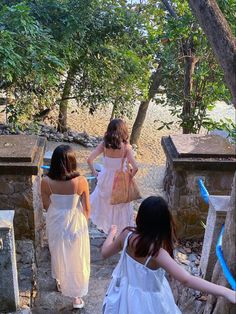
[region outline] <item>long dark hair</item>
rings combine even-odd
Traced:
[[[140,205],[136,220],[136,228],[127,228],[130,230],[134,231],[134,233],[138,235],[133,243],[135,246],[135,256],[140,257],[145,257],[149,255],[154,256],[158,255],[158,253],[161,247],[167,250],[169,254],[173,257],[174,241],[176,239],[175,228],[172,216],[168,208],[167,202],[161,197],[154,196],[150,196],[143,201]]]
[[[59,180],[61,181],[70,180],[80,175],[77,169],[76,156],[74,150],[68,145],[61,145],[55,148],[52,156],[50,168],[47,176],[53,180]]]
[[[129,135],[128,134],[128,129],[124,121],[120,119],[114,119],[112,120],[111,120],[107,128],[107,130],[104,137],[104,145],[106,148],[119,149],[121,148],[121,143],[127,144],[128,142]]]

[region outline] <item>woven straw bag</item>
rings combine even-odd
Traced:
[[[124,168],[125,153],[124,152],[121,163],[121,168],[118,170],[116,170],[113,183],[112,189],[111,202],[110,200],[111,205],[114,205],[123,203],[127,203],[141,198],[141,195],[138,187],[136,183],[134,178],[131,177],[129,164],[127,161],[127,168],[125,171]]]

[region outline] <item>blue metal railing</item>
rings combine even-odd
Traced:
[[[223,225],[217,242],[216,249],[216,254],[222,269],[225,277],[230,285],[232,289],[236,291],[236,281],[233,277],[224,258],[224,257],[222,249],[222,240],[224,232],[224,225]]]
[[[200,179],[199,178],[198,183],[200,190],[200,194],[203,199],[207,205],[208,203],[209,205],[209,194],[204,184],[202,179]]]
[[[232,275],[226,262],[224,258],[224,257],[222,249],[222,242],[224,231],[224,225],[223,225],[217,242],[216,247],[216,254],[220,264],[223,272],[226,279],[230,285],[232,289],[236,291],[236,282]],[[200,190],[200,194],[204,201],[208,204],[209,204],[209,194],[201,178],[200,180],[199,178],[198,183]]]

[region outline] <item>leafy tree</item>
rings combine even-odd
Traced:
[[[67,66],[60,103],[59,122],[58,127],[60,131],[66,130],[67,124],[67,109],[69,99],[73,98],[77,100],[79,104],[85,105],[90,108],[90,112],[94,112],[98,106],[113,102],[115,114],[128,114],[137,95],[137,91],[142,87],[142,74],[147,66],[140,56],[140,52],[146,49],[142,47],[139,16],[126,1],[78,1],[70,0],[61,2],[57,0],[53,0],[46,4],[40,0],[32,7],[37,17],[45,27],[49,28],[51,33],[58,44],[59,52]]]
[[[46,102],[48,97],[46,93],[50,93],[50,88],[59,82],[59,73],[63,66],[53,50],[54,41],[46,29],[41,26],[38,22],[31,14],[29,6],[24,3],[19,3],[11,6],[3,5],[0,8],[0,65],[1,69],[0,78],[0,89],[15,99],[14,104],[9,105],[8,110],[10,115],[9,122],[16,123],[20,113],[32,112],[36,104]]]
[[[175,11],[178,18],[174,17],[168,18],[164,36],[168,39],[163,59],[164,67],[164,84],[167,99],[166,102],[170,107],[171,113],[178,116],[184,133],[198,133],[206,118],[207,109],[211,109],[216,100],[230,101],[230,95],[223,81],[223,74],[215,61],[213,54],[201,29],[196,22],[189,9],[186,1],[175,1]]]

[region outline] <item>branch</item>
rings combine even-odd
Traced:
[[[169,12],[171,16],[177,19],[178,19],[178,17],[171,5],[169,4],[168,0],[162,0],[162,2],[166,8],[168,12]]]

